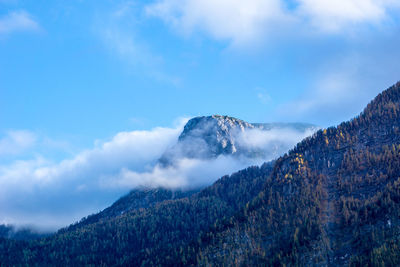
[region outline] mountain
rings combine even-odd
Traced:
[[[173,146],[166,150],[158,163],[167,168],[172,167],[180,160],[184,158],[208,160],[212,160],[222,155],[227,156],[249,158],[266,158],[270,159],[275,158],[282,154],[294,145],[297,140],[316,131],[317,127],[313,125],[304,123],[248,123],[236,118],[226,116],[215,115],[191,118],[186,124],[177,141]],[[138,188],[134,189],[126,195],[122,197],[109,207],[98,213],[90,215],[73,224],[62,230],[63,231],[75,229],[101,221],[107,220],[133,210],[147,208],[160,202],[188,197],[197,192],[205,186],[197,187],[191,185],[189,190],[157,188]],[[252,133],[253,130],[268,134],[272,131],[289,131],[295,133],[296,139],[290,139],[284,140],[277,138],[270,140],[267,146],[251,146],[247,145],[243,138],[245,134]],[[28,239],[40,238],[44,234],[38,233],[28,227],[18,231],[12,226],[4,226],[0,230],[0,236],[13,239]],[[241,167],[246,165],[241,162]]]
[[[400,82],[377,96],[359,116],[340,125],[319,131],[276,160],[258,167],[251,167],[220,179],[210,186],[190,196],[178,199],[162,201],[148,207],[133,210],[107,220],[101,220],[77,229],[66,230],[38,241],[18,241],[1,239],[0,244],[0,261],[2,265],[61,265],[78,266],[82,265],[205,266],[362,266],[400,266]]]
[[[272,159],[279,156],[290,148],[295,144],[290,140],[283,140],[278,138],[263,146],[249,144],[247,139],[255,137],[253,133],[263,134],[267,135],[270,132],[283,130],[296,132],[300,136],[307,136],[318,130],[317,126],[311,124],[301,123],[249,123],[239,119],[227,116],[215,115],[211,116],[196,117],[189,120],[184,127],[183,131],[180,135],[176,144],[165,151],[159,161],[164,166],[172,165],[182,158],[208,159],[217,157],[221,155],[233,155],[238,157],[257,158],[263,158],[268,157]]]

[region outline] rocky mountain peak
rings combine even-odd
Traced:
[[[254,147],[249,148],[248,145],[243,143],[245,134],[253,130],[259,130],[259,132],[266,132],[279,129],[289,129],[301,133],[317,131],[318,127],[310,124],[298,123],[249,123],[233,117],[218,115],[206,116],[194,117],[187,122],[175,145],[166,151],[159,161],[163,164],[170,164],[181,158],[192,158],[205,159],[214,158],[223,155],[239,155],[252,158],[261,156],[264,157],[267,153],[278,157],[280,153],[286,152],[292,145],[289,141],[283,142],[271,142],[270,146],[266,148]]]
[[[227,116],[215,115],[207,116],[196,117],[188,121],[182,133],[179,137],[179,142],[194,142],[202,146],[202,143],[209,147],[212,156],[216,156],[220,154],[231,154],[237,152],[237,148],[235,146],[235,137],[237,133],[245,131],[245,129],[254,128],[254,126],[242,120]]]
[[[210,116],[206,116],[196,117],[189,120],[185,126],[183,131],[178,140],[182,140],[190,136],[201,136],[209,134],[222,135],[230,133],[233,130],[239,130],[244,131],[245,128],[255,128],[251,124],[239,119],[227,116],[215,115]]]

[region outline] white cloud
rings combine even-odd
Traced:
[[[298,130],[288,127],[282,127],[273,129],[266,131],[258,129],[252,129],[237,133],[236,138],[236,146],[255,152],[262,152],[263,156],[248,157],[244,156],[221,155],[214,159],[198,159],[181,157],[177,156],[173,165],[164,166],[158,165],[148,171],[140,172],[123,168],[119,174],[111,179],[104,180],[103,186],[108,187],[133,187],[146,186],[155,187],[160,186],[168,188],[193,188],[210,184],[220,177],[251,165],[258,165],[266,161],[272,160],[278,157],[283,153],[287,151],[304,138],[314,133],[317,129]],[[194,142],[192,143],[185,144],[199,146]],[[177,153],[180,153],[178,148]]]
[[[21,130],[17,130],[19,131],[8,131],[4,137],[0,139],[0,156],[15,155],[23,152],[32,147],[35,143],[37,138],[35,134],[29,131]]]
[[[288,7],[288,2],[283,0],[250,0],[246,1],[238,0],[158,0],[148,5],[145,9],[147,15],[160,18],[175,29],[185,34],[190,34],[199,30],[218,40],[227,40],[239,45],[257,42],[261,39],[285,32],[290,35],[294,33],[312,31],[317,28],[323,32],[345,32],[355,26],[367,23],[374,25],[390,18],[389,10],[400,6],[397,0],[339,0],[335,1],[327,0],[295,0],[291,8]]]
[[[311,135],[318,129],[317,127],[309,128],[304,131],[288,127],[284,127],[280,128],[274,128],[268,131],[264,131],[259,129],[252,129],[244,132],[239,135],[238,140],[242,146],[247,147],[251,149],[257,149],[268,152],[268,160],[273,159],[281,155],[282,152],[285,152],[292,148],[294,145],[306,137]]]
[[[174,165],[175,166],[163,167],[157,165],[151,170],[147,172],[139,172],[127,169],[123,169],[114,180],[108,180],[109,184],[105,183],[104,186],[109,186],[113,187],[117,186],[130,187],[146,186],[155,187],[160,186],[168,188],[193,188],[210,184],[223,175],[231,173],[236,170],[249,166],[249,161],[239,161],[230,156],[221,156],[215,159],[209,160],[182,158],[177,160]]]
[[[310,19],[313,25],[318,28],[325,31],[339,31],[355,24],[364,23],[378,23],[388,16],[387,12],[390,8],[398,6],[395,1],[387,0],[337,0],[333,1],[329,0],[298,0],[299,4],[299,10],[300,14]]]
[[[131,169],[141,172],[151,169],[155,162],[170,144],[175,141],[183,127],[184,120],[175,128],[156,128],[150,131],[119,132],[108,142],[97,141],[93,149],[83,151],[72,158],[55,163],[40,156],[30,160],[17,160],[10,164],[0,165],[0,221],[18,225],[31,224],[43,226],[49,222],[54,222],[52,229],[63,226],[91,213],[96,212],[110,204],[130,188],[124,187],[104,188],[103,184],[107,182],[107,178],[111,180],[124,169]],[[21,133],[11,135],[22,144],[29,144],[26,142],[22,142]],[[70,213],[69,221],[65,221],[65,213]],[[38,217],[45,218],[49,221],[36,221]],[[4,148],[9,143],[4,142]]]
[[[257,41],[262,33],[266,31],[275,21],[283,22],[288,19],[283,8],[280,0],[249,0],[245,1],[239,0],[160,0],[146,7],[146,13],[151,16],[159,17],[166,22],[179,31],[185,34],[190,34],[197,30],[202,30],[218,40],[231,40],[235,43],[240,44],[246,43],[250,41]]]
[[[14,11],[0,18],[0,34],[8,34],[13,32],[22,31],[36,31],[40,29],[39,24],[32,18],[30,14],[24,11]]]

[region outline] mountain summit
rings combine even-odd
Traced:
[[[205,159],[214,158],[223,155],[232,155],[253,158],[258,157],[263,158],[267,156],[271,159],[285,152],[295,144],[289,140],[283,140],[279,138],[272,139],[270,143],[264,142],[262,146],[252,143],[251,138],[281,130],[287,130],[295,132],[300,136],[304,137],[313,133],[319,128],[314,125],[303,123],[249,123],[233,117],[216,115],[191,118],[186,124],[175,145],[167,150],[160,159],[160,163],[164,165],[170,165],[180,158],[190,158]]]
[[[233,154],[237,152],[237,149],[235,145],[235,137],[238,133],[243,132],[247,129],[251,129],[256,128],[251,124],[246,122],[229,116],[214,115],[210,116],[196,117],[188,121],[178,139],[180,143],[191,142],[201,140],[205,143],[205,147],[209,148],[209,153],[214,156],[222,154]],[[189,155],[195,155],[199,152],[189,151]]]

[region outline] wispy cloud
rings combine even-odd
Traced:
[[[132,65],[141,65],[148,66],[156,63],[160,59],[154,56],[149,52],[147,47],[141,44],[139,40],[135,40],[134,35],[130,32],[125,32],[120,28],[116,25],[108,25],[101,29],[100,34],[104,42],[110,49]]]
[[[378,24],[386,20],[390,20],[392,13],[388,10],[397,9],[400,5],[397,1],[391,0],[340,0],[336,1],[322,0],[300,0],[290,1],[291,5],[285,0],[251,0],[247,1],[233,0],[185,0],[181,1],[175,0],[159,0],[146,6],[146,12],[149,16],[158,17],[179,32],[186,34],[191,34],[196,31],[201,31],[218,40],[227,40],[232,41],[233,45],[240,45],[257,42],[261,39],[271,37],[277,34],[276,28],[279,24],[279,35],[286,31],[288,35],[297,32],[314,32],[318,30],[325,33],[345,33],[350,29],[365,24]]]
[[[334,1],[324,0],[298,0],[299,4],[298,13],[299,14],[309,20],[313,26],[323,31],[332,32],[339,32],[364,23],[373,24],[379,23],[384,20],[390,18],[388,11],[392,8],[400,7],[398,1],[386,0],[338,0]]]
[[[4,16],[0,18],[0,34],[7,34],[15,32],[26,31],[38,31],[40,28],[39,24],[34,20],[30,14],[25,11],[13,11]]]
[[[271,96],[268,93],[265,89],[260,87],[257,87],[255,88],[257,97],[260,102],[265,105],[271,102],[272,100]]]
[[[219,0],[215,1],[211,0],[187,0],[183,1],[171,0],[161,0],[147,6],[146,13],[150,16],[159,17],[178,31],[187,35],[192,33],[197,30],[204,31],[212,37],[221,40],[228,39],[239,45],[250,42],[257,41],[264,32],[269,30],[273,23],[278,21],[282,23],[289,19],[280,0],[272,0],[268,1],[260,0],[250,0],[246,1],[236,0]]]
[[[311,89],[307,91],[298,99],[283,108],[291,113],[304,115],[311,112],[311,113],[320,112],[324,109],[329,110],[333,107],[337,107],[345,101],[354,100],[355,97],[360,96],[361,90],[355,80],[350,76],[353,74],[345,71],[336,71],[338,72],[328,73],[323,77],[322,77],[313,85]]]
[[[123,30],[118,26],[114,25],[110,25],[103,28],[100,32],[100,36],[107,47],[123,61],[135,69],[139,69],[145,72],[148,76],[161,82],[178,86],[183,82],[179,77],[171,75],[161,70],[161,65],[163,65],[163,58],[150,51],[149,47],[139,40],[139,38],[135,39],[135,35],[131,32],[127,32]]]
[[[99,36],[103,43],[113,54],[117,56],[130,67],[136,70],[142,71],[147,75],[156,80],[176,86],[181,85],[181,79],[163,70],[164,61],[164,57],[151,50],[151,46],[138,32],[142,21],[140,8],[131,1],[128,1],[106,14],[101,14],[94,24],[94,30],[97,36]]]
[[[5,136],[0,139],[0,156],[15,155],[19,154],[32,147],[35,143],[37,139],[36,135],[32,132],[23,130],[19,130],[17,131],[8,131]]]
[[[373,45],[369,45],[360,49],[356,52],[350,52],[336,58],[328,60],[319,66],[318,70],[314,72],[311,82],[308,88],[292,100],[278,107],[277,110],[278,116],[295,120],[310,118],[315,122],[324,126],[330,126],[331,122],[339,123],[342,121],[347,120],[359,114],[366,105],[380,92],[393,84],[400,79],[400,63],[393,59],[398,57],[400,54],[397,48],[398,38],[392,39],[390,36],[391,43],[384,39],[378,41]]]

